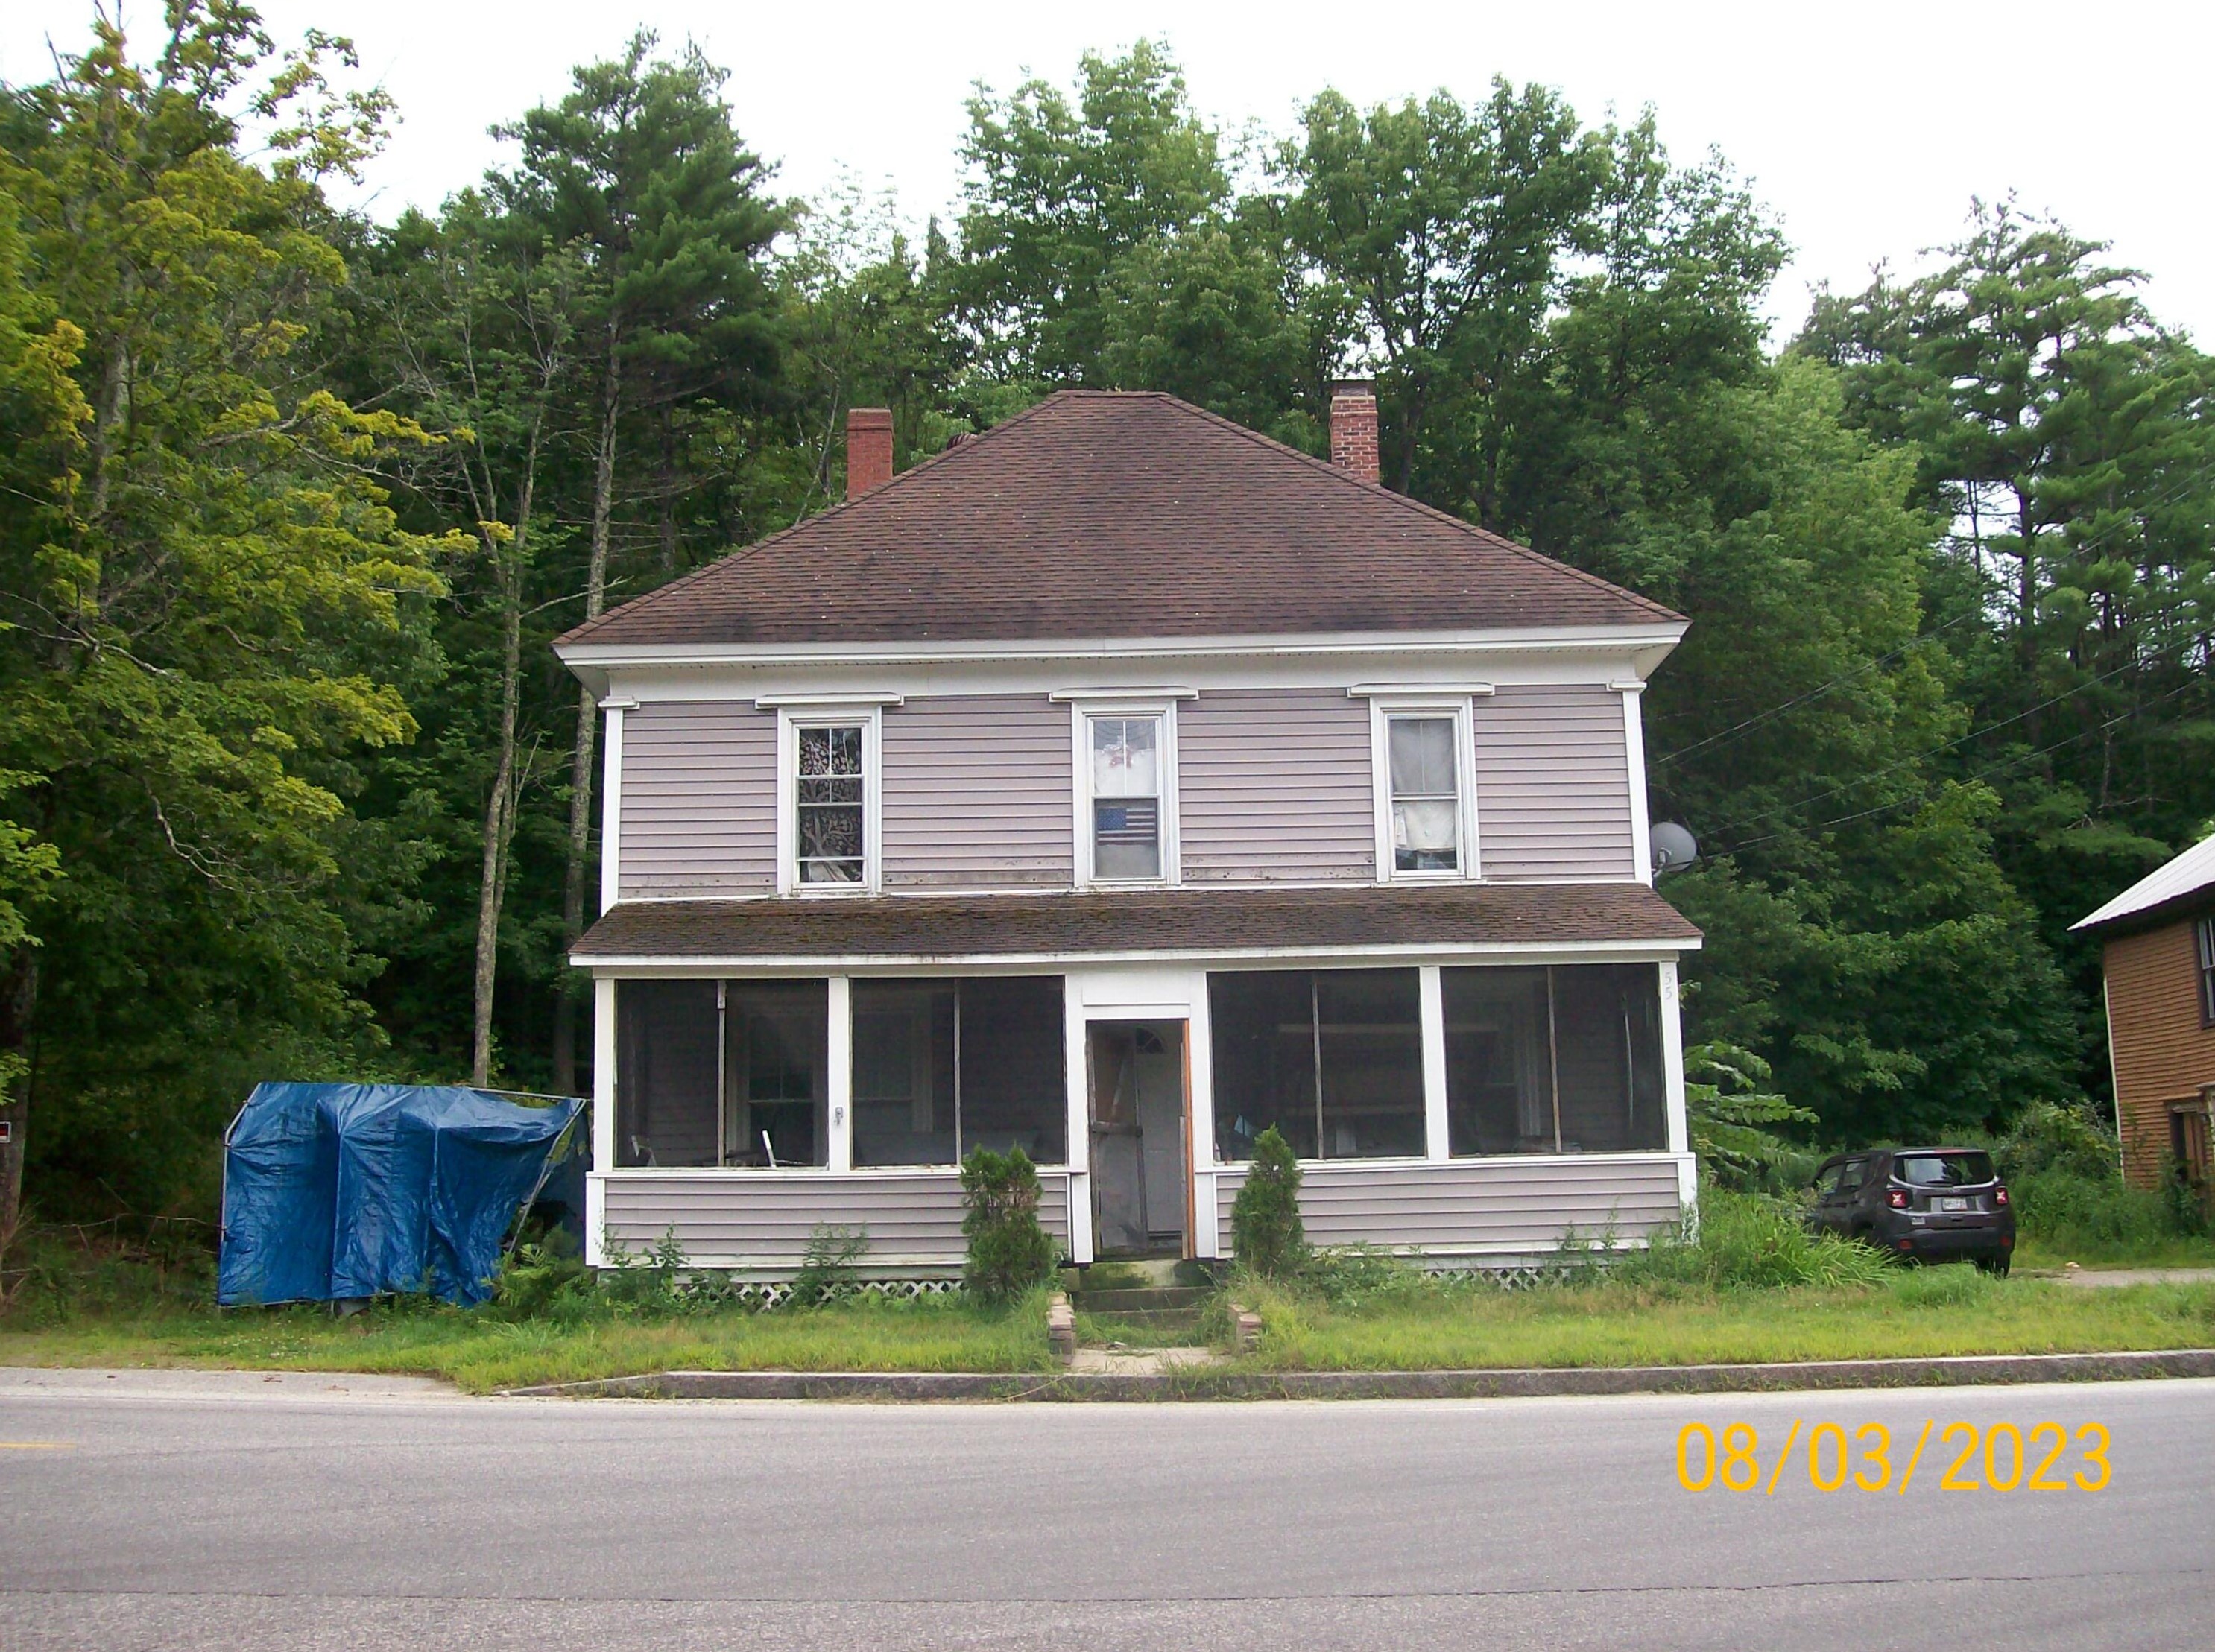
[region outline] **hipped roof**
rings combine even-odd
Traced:
[[[573,629],[559,646],[600,648],[1251,636],[1681,626],[1672,610],[1161,393],[1065,391],[863,494]]]

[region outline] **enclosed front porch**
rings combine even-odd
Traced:
[[[1582,954],[1411,962],[1353,954],[1302,960],[1225,958],[1193,964],[964,960],[950,966],[800,974],[686,973],[683,964],[602,972],[597,984],[599,1089],[589,1225],[593,1260],[674,1239],[690,1262],[773,1279],[797,1271],[814,1236],[833,1228],[867,1234],[860,1271],[889,1279],[952,1276],[963,1260],[959,1161],[974,1147],[1022,1148],[1041,1168],[1041,1221],[1077,1263],[1113,1256],[1227,1257],[1230,1208],[1255,1136],[1273,1125],[1304,1161],[1303,1211],[1316,1243],[1376,1245],[1444,1267],[1514,1267],[1541,1260],[1570,1234],[1632,1245],[1679,1218],[1695,1188],[1684,1135],[1674,958]]]

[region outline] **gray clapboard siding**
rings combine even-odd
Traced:
[[[1473,702],[1481,871],[1487,878],[1509,880],[1628,877],[1634,874],[1629,774],[1623,706],[1620,694],[1600,684],[1509,685]]]
[[[623,731],[619,878],[621,899],[758,893],[775,887],[777,718],[744,701],[647,702],[625,713]]]
[[[1073,884],[1072,728],[1070,711],[1040,695],[954,696],[912,699],[883,714],[881,755],[883,883],[887,889],[1070,886]]]
[[[1425,1164],[1306,1166],[1298,1199],[1309,1240],[1319,1245],[1364,1244],[1444,1257],[1533,1257],[1555,1250],[1570,1228],[1592,1238],[1610,1231],[1617,1240],[1645,1238],[1678,1218],[1678,1167],[1674,1159],[1578,1161],[1571,1157],[1540,1159],[1486,1159]],[[1247,1173],[1241,1166],[1217,1172],[1218,1239],[1224,1255],[1231,1254],[1231,1206]]]
[[[611,1239],[633,1252],[645,1251],[672,1229],[690,1263],[773,1277],[795,1272],[805,1257],[811,1233],[819,1224],[863,1227],[870,1245],[856,1266],[865,1274],[959,1272],[966,1251],[960,1228],[964,1210],[959,1178],[951,1173],[739,1175],[704,1172],[697,1175],[609,1176],[604,1184],[604,1230]],[[1068,1234],[1068,1177],[1065,1172],[1042,1171],[1040,1220],[1049,1233],[1065,1245]]]
[[[1338,688],[1205,692],[1177,711],[1182,879],[1188,883],[1361,881],[1375,877],[1374,801],[1369,707]]]

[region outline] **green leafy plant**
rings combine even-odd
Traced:
[[[1271,1125],[1256,1138],[1247,1177],[1234,1202],[1232,1215],[1233,1243],[1237,1259],[1247,1270],[1263,1277],[1290,1281],[1308,1260],[1309,1251],[1297,1198],[1303,1174],[1296,1157],[1277,1127]]]
[[[1994,1143],[1991,1153],[2003,1176],[2011,1183],[2048,1173],[2060,1173],[2094,1182],[2120,1181],[2120,1153],[2117,1138],[2087,1106],[2043,1101],[2031,1103],[2018,1114],[2004,1135]]]
[[[1891,1276],[1891,1265],[1881,1252],[1835,1234],[1809,1233],[1795,1204],[1771,1196],[1735,1192],[1711,1185],[1703,1192],[1697,1222],[1689,1221],[1675,1231],[1657,1235],[1646,1249],[1624,1251],[1611,1268],[1611,1277],[1627,1284],[1692,1285],[1719,1288],[1773,1288],[1808,1286],[1839,1288],[1874,1287]]]
[[[1365,1244],[1339,1247],[1318,1247],[1309,1251],[1299,1278],[1334,1307],[1356,1307],[1372,1302],[1414,1299],[1437,1289],[1435,1279],[1407,1259]]]
[[[995,1304],[1012,1301],[1046,1279],[1058,1260],[1058,1246],[1037,1221],[1040,1189],[1035,1166],[1019,1146],[1003,1154],[979,1147],[962,1160],[961,1182],[966,1208],[962,1228],[968,1245],[963,1282],[979,1300]]]
[[[1718,1042],[1698,1045],[1685,1052],[1687,1120],[1692,1149],[1716,1183],[1746,1191],[1767,1187],[1777,1191],[1800,1179],[1795,1172],[1806,1152],[1776,1134],[1772,1127],[1783,1124],[1815,1125],[1817,1115],[1790,1102],[1785,1096],[1759,1088],[1771,1080],[1771,1068],[1759,1055],[1735,1044]]]
[[[595,1296],[592,1270],[583,1262],[579,1246],[564,1227],[554,1227],[539,1238],[519,1241],[505,1258],[494,1286],[494,1301],[503,1316],[519,1319],[575,1318],[590,1309]]]
[[[867,1253],[870,1241],[865,1227],[819,1223],[812,1229],[801,1269],[793,1280],[788,1303],[793,1306],[809,1307],[824,1305],[849,1292],[856,1280],[856,1266]]]

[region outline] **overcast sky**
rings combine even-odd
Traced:
[[[402,120],[362,193],[380,218],[409,204],[430,206],[501,157],[486,126],[562,93],[573,64],[613,54],[641,21],[672,43],[691,35],[733,73],[727,91],[745,140],[779,165],[782,190],[811,196],[849,168],[871,187],[891,186],[917,220],[957,199],[964,98],[975,80],[1004,91],[1029,71],[1066,83],[1083,48],[1114,49],[1141,35],[1167,40],[1203,113],[1226,125],[1289,129],[1301,101],[1328,83],[1365,104],[1446,88],[1470,99],[1495,75],[1557,87],[1588,122],[1654,106],[1666,142],[1684,160],[1717,145],[1781,217],[1797,253],[1770,305],[1786,327],[1803,315],[1810,283],[1857,288],[1879,259],[1904,269],[1958,232],[1972,197],[2006,194],[2114,244],[2114,256],[2151,272],[2147,296],[2163,319],[2215,339],[2215,220],[2207,211],[2206,74],[2215,35],[2215,8],[2137,0],[1836,5],[1647,3],[1218,3],[1109,0],[1088,7],[973,0],[774,4],[635,0],[628,6],[557,0],[265,0],[263,13],[281,40],[312,24],[356,40],[364,72],[396,98]],[[15,83],[46,77],[48,42],[68,52],[83,41],[89,0],[12,0],[0,9],[0,78]],[[151,40],[161,22],[157,0],[132,0],[125,13]]]

